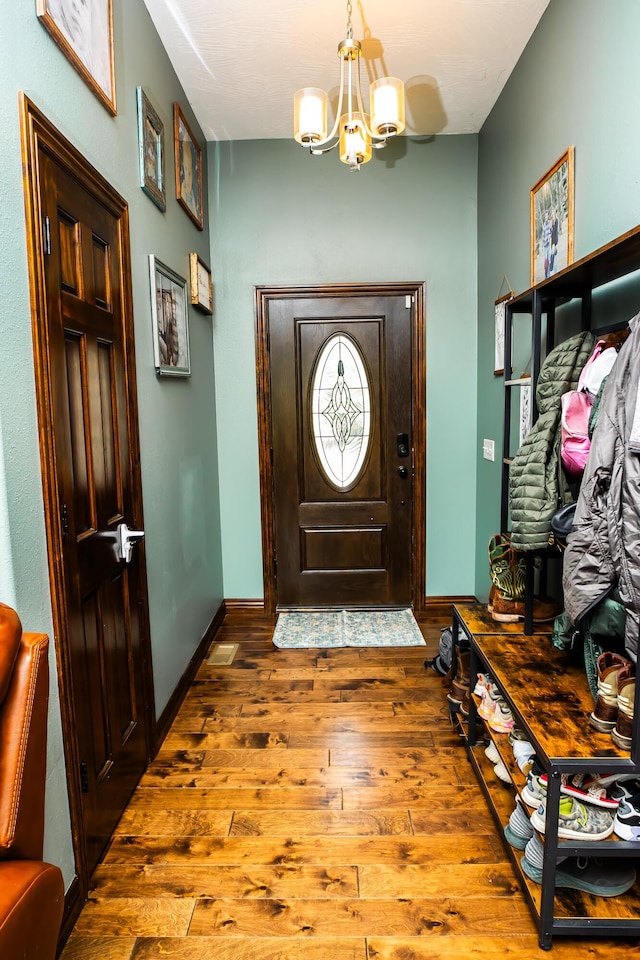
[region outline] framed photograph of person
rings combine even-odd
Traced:
[[[137,96],[138,130],[139,150],[140,184],[144,191],[162,211],[166,211],[164,124],[151,104],[142,87],[137,87]]]
[[[200,147],[187,122],[178,103],[174,103],[174,135],[175,157],[176,195],[178,201],[198,228],[203,230],[202,179],[202,155]]]
[[[213,314],[213,301],[212,278],[211,271],[205,263],[196,252],[189,253],[190,265],[190,274],[191,304],[199,310],[209,315]]]
[[[114,68],[112,0],[36,0],[36,10],[38,18],[79,74],[110,113],[116,115],[115,75]]]
[[[190,361],[186,280],[177,274],[152,254],[149,258],[150,273],[154,355],[155,367],[158,375],[184,376],[190,375]]]
[[[531,240],[531,284],[535,285],[573,263],[574,243],[574,148],[572,145],[541,178],[530,190]]]

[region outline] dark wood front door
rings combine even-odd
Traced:
[[[129,563],[118,552],[117,535],[120,523],[139,530],[142,524],[130,295],[127,206],[28,103],[24,118],[32,181],[27,186],[27,198],[42,229],[42,247],[35,247],[32,277],[38,306],[34,318],[41,423],[43,428],[43,470],[48,497],[48,532],[60,659],[68,769],[77,820],[80,864],[88,874],[97,863],[146,764],[149,755],[150,697],[144,546],[135,546]]]
[[[414,372],[415,297],[404,292],[354,289],[340,296],[323,288],[320,294],[269,298],[267,317],[273,504],[273,545],[277,607],[411,605],[414,599],[413,541],[416,501],[414,415]]]

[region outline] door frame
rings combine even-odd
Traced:
[[[38,155],[42,149],[118,220],[119,228],[120,275],[124,336],[126,411],[130,439],[129,466],[136,526],[143,523],[131,276],[130,272],[129,213],[126,201],[71,143],[63,136],[24,93],[20,92],[20,116],[27,245],[40,454],[50,586],[63,740],[75,864],[80,896],[85,899],[90,885],[83,831],[82,797],[77,775],[80,760],[76,735],[63,552],[62,548],[63,534],[54,437],[54,399],[51,389],[51,361],[47,314],[43,226],[40,205],[40,175]],[[146,575],[145,552],[138,547],[140,568],[139,619],[144,697],[141,721],[144,732],[148,763],[155,748],[156,729]]]
[[[264,598],[265,613],[273,615],[277,609],[277,591],[275,557],[275,517],[271,414],[269,305],[271,301],[286,299],[346,297],[371,297],[400,296],[411,297],[413,310],[411,371],[412,379],[412,436],[413,456],[412,513],[413,517],[411,571],[413,609],[417,612],[424,611],[426,599],[426,351],[425,282],[390,282],[386,283],[353,283],[294,286],[255,286],[255,297],[258,433]]]

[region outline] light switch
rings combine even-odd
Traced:
[[[488,439],[483,439],[483,457],[490,461],[495,461],[495,441]]]

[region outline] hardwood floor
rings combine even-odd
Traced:
[[[444,689],[436,673],[424,669],[423,660],[435,652],[440,625],[425,618],[421,624],[428,648],[345,649],[281,651],[270,644],[274,619],[234,610],[226,618],[216,641],[241,643],[233,665],[225,667],[202,666],[154,763],[149,767],[120,822],[105,859],[95,873],[90,897],[62,954],[62,960],[444,960],[503,958],[526,960],[540,956],[535,928],[463,749],[450,727]],[[627,960],[639,941],[554,939],[553,953],[562,959]]]

